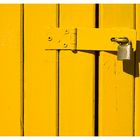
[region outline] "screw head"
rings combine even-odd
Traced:
[[[69,34],[68,30],[65,30],[65,34]]]
[[[64,43],[64,47],[65,49],[68,45]]]
[[[49,36],[48,39],[48,41],[52,41],[52,37]]]

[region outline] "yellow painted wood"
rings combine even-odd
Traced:
[[[59,105],[60,109],[59,116],[59,135],[64,136],[64,135],[71,136],[87,136],[94,135],[94,105],[95,75],[94,56],[94,52],[80,52],[74,53],[70,51],[60,51],[59,68],[59,86],[60,84],[59,91]],[[60,27],[94,27],[95,25],[95,5],[60,5]]]
[[[101,51],[100,53],[99,60],[99,135],[105,136],[103,135],[126,136],[133,135],[134,123],[133,124],[134,116],[134,101],[133,103],[134,97],[134,60],[124,62],[120,61],[117,60],[117,56],[116,52],[110,53],[112,52],[105,52]],[[106,4],[108,5],[100,5],[99,10],[99,27],[102,28],[112,28],[110,27],[123,28],[134,29],[135,27],[135,6],[133,5],[112,5]]]
[[[55,51],[45,51],[45,42],[47,41],[47,37],[45,36],[47,27],[56,27],[57,25],[57,5],[49,5],[43,4],[45,5],[25,5],[24,7],[25,41],[25,110],[24,114],[25,118],[24,126],[25,130],[25,135],[57,135],[57,103],[57,88],[58,90],[57,83],[57,52]]]
[[[135,73],[135,77],[136,75],[135,80],[135,134],[136,136],[140,136],[140,5],[138,4],[136,4],[136,22],[137,38],[137,43],[136,58]]]
[[[0,113],[1,111],[0,118],[0,135],[6,136],[17,135],[21,135],[22,129],[22,125],[21,106],[22,84],[22,62],[21,64],[22,58],[22,37],[21,33],[22,21],[22,10],[21,5],[0,5],[0,68],[0,98]]]

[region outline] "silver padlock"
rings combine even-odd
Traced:
[[[117,55],[118,60],[130,60],[131,58],[132,50],[131,43],[129,42],[126,44],[121,44],[118,46],[118,50]]]
[[[118,48],[117,57],[118,60],[123,60],[121,61],[126,60],[130,60],[131,58],[132,53],[132,49],[131,42],[127,39],[129,38],[123,37],[121,38],[112,38],[111,41],[116,42],[119,44]]]

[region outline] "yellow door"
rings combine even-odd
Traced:
[[[139,31],[140,17],[140,5],[130,4],[53,4],[32,4],[2,5],[1,3],[0,8],[0,60],[0,106],[1,110],[0,121],[0,135],[50,136],[125,136],[140,135],[140,112],[139,105],[140,98],[139,91],[140,77],[139,79],[140,68],[139,63],[140,57],[139,44],[140,35]],[[127,61],[119,61],[117,58],[118,44],[110,40],[114,37],[127,37],[131,42],[133,50],[131,59]]]

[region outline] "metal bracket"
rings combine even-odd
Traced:
[[[47,33],[48,40],[47,45],[48,43],[47,47],[47,51],[48,49],[51,50],[59,50],[63,49],[76,50],[77,42],[77,30],[76,28],[72,29],[56,28],[54,29],[48,29],[48,35]]]
[[[90,50],[97,51],[95,50],[102,51],[117,51],[117,47],[118,47],[116,43],[111,41],[112,37],[126,37],[131,41],[133,50],[137,49],[136,48],[136,30],[131,29],[113,28],[55,28],[53,29],[51,28],[47,30],[47,36],[48,40],[47,41],[47,45],[45,50]]]

